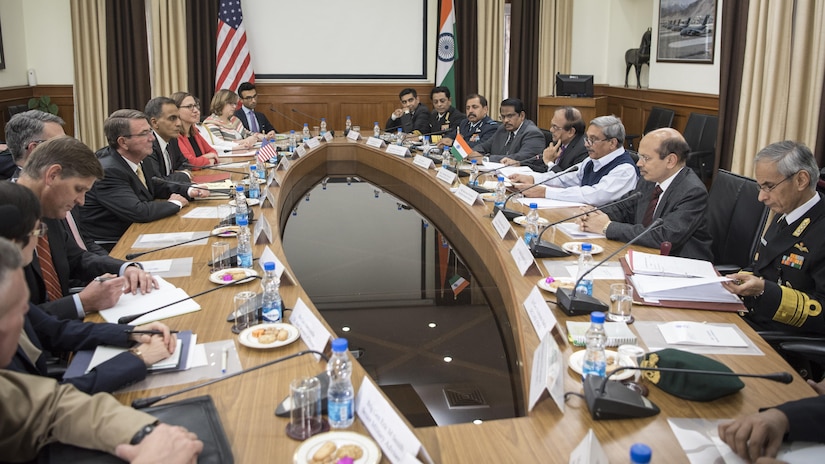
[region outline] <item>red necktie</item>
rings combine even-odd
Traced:
[[[653,216],[660,196],[662,192],[662,188],[657,184],[652,194],[644,216],[642,224],[646,227],[650,225],[653,220]]]
[[[44,235],[39,238],[38,243],[36,248],[42,276],[46,287],[46,292],[48,301],[55,301],[63,296],[61,287],[51,255],[48,236]]]

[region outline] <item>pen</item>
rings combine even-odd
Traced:
[[[158,330],[124,330],[124,333],[131,334],[139,334],[158,335],[162,335],[163,333],[162,331]],[[175,330],[171,330],[170,333],[172,334],[176,334],[180,332],[176,330]]]
[[[222,365],[221,374],[225,374],[227,369],[228,355],[228,348],[225,347],[223,350],[222,357]]]
[[[115,276],[97,276],[99,277],[95,277],[94,279],[96,282],[103,283],[113,279],[118,278]]]

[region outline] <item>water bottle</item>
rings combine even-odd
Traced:
[[[292,154],[295,150],[297,145],[297,137],[295,131],[296,130],[290,130],[289,141],[288,151]]]
[[[581,244],[581,252],[578,259],[578,268],[577,279],[582,277],[583,274],[593,267],[594,262],[592,255],[592,244],[586,242]],[[592,295],[593,285],[592,277],[587,276],[579,282],[576,288],[576,294],[583,294]]]
[[[277,323],[282,321],[282,300],[279,291],[280,280],[275,271],[275,262],[266,262],[264,265],[265,275],[261,283],[262,291],[262,315],[261,320],[265,323]]]
[[[350,131],[352,128],[352,124],[351,117],[349,116],[346,117],[345,128],[345,135],[347,135]]]
[[[397,145],[402,146],[403,144],[404,138],[404,134],[402,128],[399,127],[397,131],[396,141]]]
[[[472,186],[478,187],[479,183],[478,179],[480,173],[477,161],[477,159],[471,159],[471,171],[470,176],[469,185]]]
[[[260,189],[258,179],[259,179],[258,175],[257,166],[253,163],[249,168],[250,172],[249,181],[249,199],[258,199],[260,196]]]
[[[247,226],[248,224],[248,219],[244,217],[238,220],[237,224],[239,227],[237,253],[238,267],[245,268],[253,268],[253,263],[250,232]]]
[[[423,145],[424,148],[426,148],[430,146],[430,136],[426,135],[422,137]]]
[[[320,125],[320,134],[322,137],[326,134],[327,130],[327,124],[325,118],[321,118]]]
[[[351,381],[352,367],[348,352],[348,341],[343,338],[337,338],[332,341],[332,355],[327,365],[327,372],[329,376],[328,399],[328,417],[331,428],[347,428],[354,422],[354,391]]]
[[[442,166],[445,167],[449,167],[451,162],[452,157],[451,153],[450,148],[445,146],[442,153]]]
[[[630,449],[630,464],[650,464],[652,456],[652,451],[650,447],[645,444],[637,443],[632,445]]]
[[[585,334],[586,346],[586,351],[582,366],[583,379],[590,375],[595,375],[601,377],[605,377],[606,373],[606,362],[605,347],[607,339],[604,327],[605,313],[596,311],[591,313],[591,325]]]
[[[378,122],[374,122],[373,136],[377,138],[380,138],[381,134],[381,129]]]
[[[530,203],[530,209],[526,217],[524,239],[527,245],[530,246],[532,245],[533,241],[537,239],[539,233],[538,226],[539,217],[536,203]]]
[[[248,207],[245,195],[244,194],[244,187],[240,185],[236,187],[235,201],[236,207],[236,224],[240,226],[239,221],[242,219],[246,220],[248,225]]]
[[[256,164],[257,166],[257,170],[258,178],[262,180],[266,180],[266,167],[263,161],[258,160]],[[270,143],[274,143],[274,139],[270,141]]]
[[[308,124],[309,123],[304,123],[302,133],[302,140],[305,142],[311,138],[310,130]]]
[[[506,199],[506,187],[504,181],[504,177],[501,173],[498,176],[498,182],[496,186],[495,192],[495,196],[494,205],[497,210],[503,210],[505,205]]]

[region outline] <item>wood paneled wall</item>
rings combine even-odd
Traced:
[[[15,105],[27,105],[30,98],[48,95],[51,99],[58,107],[58,114],[66,123],[64,127],[65,132],[69,135],[74,137],[74,105],[73,86],[69,85],[41,85],[36,87],[22,86],[16,87],[0,88],[0,131],[0,139],[5,139],[5,125],[9,118],[10,118],[8,108]]]

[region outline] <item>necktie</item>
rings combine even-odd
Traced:
[[[561,145],[559,151],[559,155],[556,161],[556,164],[560,163],[561,160],[565,151],[566,147],[565,145]]]
[[[644,216],[642,224],[646,227],[652,223],[655,210],[660,196],[662,192],[661,186],[657,185],[653,191]]]
[[[84,250],[88,250],[83,240],[76,223],[72,216],[71,212],[67,212],[66,219],[70,230],[78,246]]]
[[[62,291],[59,279],[58,279],[50,250],[48,236],[45,235],[40,237],[36,248],[42,276],[45,284],[47,297],[48,301],[54,301],[62,297]]]
[[[250,125],[250,128],[251,132],[255,132],[256,133],[260,131],[259,128],[258,124],[257,119],[255,116],[254,112],[251,111],[247,113]]]
[[[514,134],[515,133],[511,132],[508,135],[508,137],[504,146],[505,150],[505,155],[508,155],[509,153],[509,146],[513,138]]]
[[[164,149],[163,153],[164,163],[164,168],[165,174],[166,176],[170,175],[172,171],[171,166],[171,162],[168,149],[168,143],[167,145]]]
[[[138,164],[136,172],[138,178],[143,185],[145,187],[148,189],[145,176],[141,164]]]

